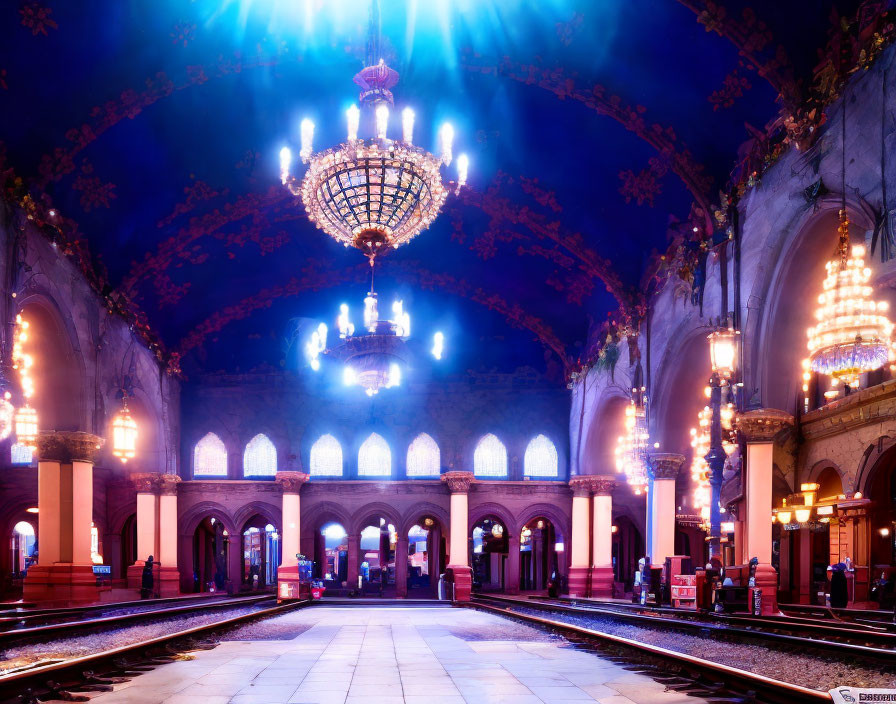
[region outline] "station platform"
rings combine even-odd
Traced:
[[[606,704],[698,704],[705,700],[678,692],[667,692],[662,684],[599,655],[576,648],[565,639],[494,615],[467,609],[384,606],[332,607],[321,604],[239,628],[213,649],[196,652],[192,659],[166,664],[114,687],[115,691],[96,695],[89,700],[98,704],[362,704],[555,704],[596,701]]]

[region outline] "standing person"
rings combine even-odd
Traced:
[[[845,572],[847,566],[843,563],[837,563],[831,567],[830,604],[832,608],[846,608],[848,601],[848,587]]]
[[[141,599],[147,599],[152,597],[154,585],[153,564],[153,557],[151,554],[145,563],[142,573],[141,582]]]

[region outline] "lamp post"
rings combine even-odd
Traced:
[[[736,343],[738,332],[732,329],[723,328],[708,334],[712,372],[709,380],[711,417],[710,426],[710,447],[705,459],[710,469],[710,483],[711,491],[709,548],[710,560],[716,559],[721,561],[721,519],[720,502],[724,468],[727,455],[722,442],[722,391],[727,387],[733,375],[736,355]]]

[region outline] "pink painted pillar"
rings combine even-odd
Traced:
[[[505,584],[505,592],[509,594],[518,594],[520,590],[520,561],[521,557],[520,548],[521,539],[520,535],[511,533],[508,537],[508,555],[507,572]],[[532,554],[533,562],[535,559],[534,550]]]
[[[762,601],[761,610],[763,615],[778,614],[777,598],[778,576],[771,563],[772,547],[772,514],[773,444],[776,436],[793,425],[794,419],[790,414],[776,409],[759,409],[737,415],[737,427],[747,443],[745,486],[745,543],[744,558],[748,561],[754,557],[758,558],[755,576],[755,587],[762,590]]]
[[[96,456],[104,441],[95,435],[82,432],[42,432],[37,441],[38,472],[38,533],[40,541],[39,562],[28,570],[24,585],[24,597],[25,601],[51,602],[60,604],[97,601],[99,594],[92,568],[91,549],[91,532],[93,501],[93,468]]]
[[[599,476],[593,478],[592,487],[593,496],[592,503],[592,543],[591,596],[598,598],[612,598],[614,578],[612,560],[612,493],[616,486],[614,478],[610,476]]]
[[[475,480],[472,472],[464,471],[450,471],[443,474],[441,478],[448,486],[450,493],[450,523],[448,564],[446,570],[446,579],[454,584],[454,597],[456,601],[470,601],[472,586],[472,571],[469,564],[469,530],[468,491]]]
[[[650,453],[648,472],[650,482],[648,496],[649,525],[648,538],[648,555],[655,566],[664,566],[666,558],[675,556],[676,503],[675,488],[676,479],[685,459],[683,455],[672,453]]]
[[[395,552],[395,575],[396,597],[403,598],[407,597],[408,591],[407,587],[409,540],[407,535],[397,537]]]
[[[585,597],[589,596],[588,586],[591,566],[590,555],[590,540],[591,490],[593,478],[588,475],[570,478],[569,485],[573,492],[572,501],[572,521],[570,541],[570,567],[568,583],[568,591],[570,596]]]
[[[180,478],[172,474],[161,474],[159,479],[158,520],[158,552],[157,557],[160,567],[159,573],[158,590],[161,597],[177,596],[180,592],[179,585],[180,577],[178,555],[178,527],[177,494]]]
[[[135,564],[129,566],[127,572],[127,582],[129,588],[138,590],[141,588],[142,572],[147,559],[151,554],[155,562],[159,562],[159,481],[160,473],[134,473],[129,477],[136,489],[137,523],[137,551]],[[158,569],[154,573],[154,579],[158,578]]]
[[[282,524],[281,528],[282,558],[277,574],[278,586],[278,599],[303,597],[299,589],[298,555],[300,551],[301,538],[300,533],[300,489],[310,479],[308,474],[296,471],[279,471],[276,476],[276,480],[282,491]]]

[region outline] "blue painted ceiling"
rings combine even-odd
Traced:
[[[853,13],[856,3],[822,0],[706,2],[578,0],[382,0],[383,55],[402,77],[395,90],[396,107],[413,106],[417,115],[416,142],[435,149],[437,126],[449,119],[456,127],[455,153],[466,152],[471,160],[470,189],[450,199],[438,223],[408,246],[384,259],[377,285],[382,297],[403,296],[421,341],[440,328],[448,337],[445,371],[511,370],[528,364],[560,381],[565,360],[580,353],[591,321],[601,322],[625,299],[635,299],[648,257],[668,245],[670,224],[687,220],[694,201],[716,202],[751,126],[760,129],[779,112],[778,94],[804,87],[829,31],[831,10]],[[332,324],[340,301],[359,307],[366,288],[366,266],[358,252],[340,247],[311,225],[278,183],[278,152],[285,143],[297,149],[299,120],[307,115],[317,123],[316,149],[344,139],[344,109],[358,98],[352,77],[363,65],[368,0],[116,0],[83,2],[39,1],[0,3],[0,159],[49,195],[61,214],[75,223],[114,286],[130,294],[169,348],[183,350],[186,374],[301,366],[292,334],[319,319]],[[770,79],[759,75],[759,66],[776,67]]]

